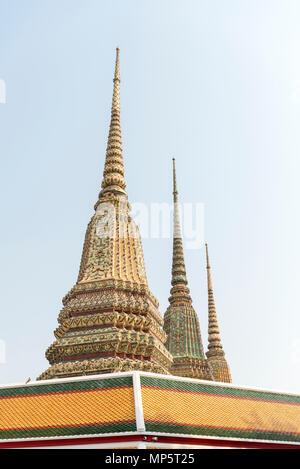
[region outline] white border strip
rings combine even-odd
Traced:
[[[237,438],[239,437],[234,438],[222,436],[196,435],[192,434],[170,433],[156,432],[152,432],[146,431],[144,434],[147,436],[158,436],[165,437],[163,436],[174,437],[186,438],[199,439],[206,439],[214,441],[223,440],[230,442],[240,441],[241,442],[266,443],[274,444],[283,444],[300,445],[300,443],[288,440],[267,440],[259,439],[241,438]]]
[[[159,437],[188,438],[203,440],[211,440],[212,442],[217,441],[228,441],[228,443],[238,441],[247,443],[247,442],[271,444],[294,445],[300,446],[300,443],[287,440],[267,440],[261,439],[239,438],[233,438],[222,436],[196,435],[192,434],[170,433],[143,431],[143,432],[134,431],[130,432],[98,434],[66,436],[48,437],[33,438],[11,439],[0,440],[0,443],[28,442],[49,441],[58,441],[56,442],[67,440],[74,440],[74,444],[76,444],[76,440],[81,439],[89,439],[110,437],[135,436],[141,435],[146,436]],[[161,444],[161,441],[145,440],[146,446],[150,443],[155,444]],[[107,444],[105,443],[95,443],[98,444]],[[196,445],[190,444],[194,447]],[[116,442],[117,444],[121,442]]]
[[[142,432],[146,431],[145,425],[143,409],[142,400],[140,377],[139,373],[137,371],[133,371],[133,383],[134,399],[135,407],[136,421],[137,431]]]
[[[20,442],[20,441],[24,442],[47,441],[52,440],[54,441],[65,440],[87,439],[103,437],[103,438],[108,437],[116,437],[132,435],[135,436],[142,434],[137,431],[123,431],[125,432],[112,433],[90,434],[76,435],[54,436],[53,437],[49,436],[34,438],[28,438],[6,439],[0,439],[0,443],[15,442]]]

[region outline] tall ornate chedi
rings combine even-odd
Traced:
[[[175,165],[175,161],[173,158],[173,190],[174,212],[173,220],[174,224],[173,243],[172,278],[171,282],[172,286],[169,299],[170,304],[164,316],[164,329],[168,337],[166,346],[173,356],[173,364],[170,371],[173,375],[212,380],[213,376],[207,360],[206,360],[202,343],[199,321],[196,313],[193,307],[187,280],[183,249],[180,221]]]
[[[146,277],[142,247],[138,229],[131,217],[125,184],[120,121],[120,94],[119,49],[117,48],[110,127],[109,132],[101,192],[95,207],[95,212],[87,228],[77,283],[63,299],[63,308],[58,317],[59,325],[55,332],[56,341],[46,350],[46,356],[51,366],[38,379],[45,379],[90,374],[135,370],[168,373],[172,363],[172,356],[165,347],[166,335],[162,327],[163,321],[158,309],[158,302],[149,290]]]
[[[207,243],[206,246],[207,273],[208,295],[208,352],[206,353],[208,361],[212,369],[215,382],[216,381],[227,382],[231,382],[231,377],[228,364],[225,358],[225,354],[222,347],[220,333],[218,324],[213,291],[210,267]]]

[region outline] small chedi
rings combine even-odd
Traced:
[[[175,166],[173,159],[173,180],[174,220],[172,282],[170,303],[163,320],[158,308],[158,302],[149,289],[146,276],[141,239],[138,228],[131,217],[125,182],[120,119],[120,91],[119,48],[117,48],[110,124],[101,191],[95,206],[95,211],[87,228],[77,283],[63,299],[63,307],[58,318],[59,326],[54,333],[57,340],[45,351],[50,367],[37,379],[42,380],[47,379],[136,370],[216,381],[231,382],[230,372],[221,343],[213,294],[209,262],[207,252],[207,264],[209,307],[209,349],[205,358],[198,317],[193,307],[187,280],[180,223]]]
[[[189,291],[184,258],[182,237],[181,231],[175,168],[175,159],[173,159],[173,192],[174,212],[173,219],[174,223],[173,232],[173,250],[171,290],[171,295],[169,299],[170,305],[167,310],[164,317],[164,329],[168,337],[167,342],[167,349],[172,353],[174,361],[171,370],[172,374],[180,376],[212,380],[213,376],[207,360],[205,358],[198,317],[192,305],[192,300]]]
[[[164,329],[168,337],[166,346],[173,356],[173,363],[170,370],[171,374],[185,377],[227,382],[231,382],[230,372],[221,343],[213,293],[208,253],[208,248],[206,243],[208,289],[208,308],[209,312],[208,323],[208,346],[207,359],[205,358],[198,317],[193,307],[187,279],[180,222],[175,162],[173,157],[173,200],[174,206],[173,225],[173,249],[171,291],[169,300],[170,304],[164,316]]]
[[[209,364],[215,381],[226,382],[231,382],[231,376],[228,364],[225,358],[225,354],[221,342],[220,334],[217,317],[214,299],[208,252],[208,246],[206,243],[207,274],[208,292],[208,352],[206,353]]]

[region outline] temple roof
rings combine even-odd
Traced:
[[[98,442],[103,444],[113,437],[115,442],[131,435],[132,439],[152,441],[156,438],[156,448],[165,438],[183,440],[189,438],[190,445],[199,445],[208,440],[211,446],[217,446],[224,442],[230,447],[260,443],[266,445],[272,443],[296,443],[300,446],[300,396],[291,394],[237,386],[227,384],[136,371],[130,372],[35,382],[0,387],[0,447],[6,444],[16,445],[19,441],[23,446],[58,445],[70,444],[71,439],[82,437],[98,438]]]

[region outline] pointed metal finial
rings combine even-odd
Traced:
[[[117,80],[121,81],[120,80],[120,76],[119,65],[119,54],[120,48],[118,47],[116,47],[116,57],[115,68],[114,81]]]
[[[212,284],[211,274],[210,270],[210,266],[208,250],[208,245],[207,243],[205,244],[206,250],[206,264],[207,274],[208,290],[212,290],[213,289]]]
[[[209,259],[208,250],[208,245],[209,244],[205,243],[206,251],[206,257],[207,265],[207,269],[210,269]]]
[[[178,200],[178,193],[177,186],[176,175],[175,158],[172,158],[173,164],[173,198],[174,202],[177,202]]]

